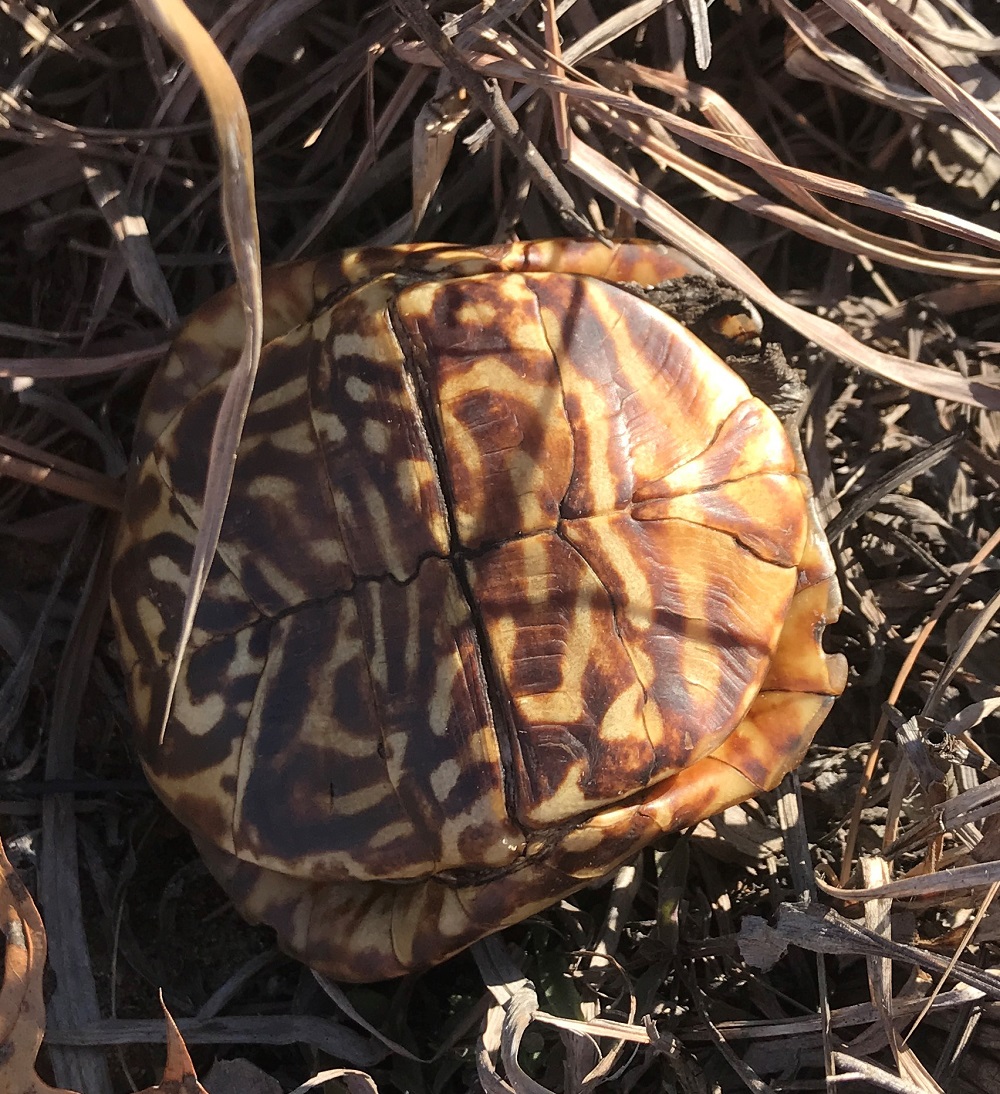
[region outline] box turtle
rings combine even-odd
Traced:
[[[433,244],[361,250],[275,268],[265,275],[265,348],[235,467],[233,491],[162,744],[158,734],[201,505],[212,426],[242,341],[242,307],[232,289],[195,312],[151,383],[140,416],[112,579],[113,610],[141,761],[156,792],[192,834],[209,867],[247,918],[273,925],[285,950],[336,979],[371,981],[426,967],[604,875],[660,834],[689,825],[774,785],[798,762],[846,679],[843,658],[824,654],[820,635],[841,609],[839,591],[796,439],[736,373],[641,290],[684,275],[687,268],[659,244],[555,241],[468,249]]]

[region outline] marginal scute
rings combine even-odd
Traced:
[[[789,475],[753,474],[743,478],[718,484],[709,484],[695,492],[659,499],[651,499],[634,507],[632,512],[635,519],[641,521],[683,520],[713,529],[730,536],[764,561],[783,567],[794,567],[802,554],[808,530],[801,489],[795,478]],[[762,513],[770,514],[766,523],[760,519]]]
[[[270,269],[264,278],[265,344],[222,530],[161,744],[159,732],[202,504],[209,438],[243,340],[243,311],[235,289],[222,293],[194,313],[146,391],[112,575],[112,601],[139,755],[152,786],[193,835],[210,869],[246,916],[272,925],[285,949],[331,977],[368,981],[424,968],[606,874],[650,841],[772,787],[797,763],[845,682],[844,659],[823,653],[822,630],[840,613],[840,590],[797,443],[744,382],[682,326],[634,292],[698,269],[668,249],[651,243],[557,240],[462,248],[440,243],[366,249]]]
[[[651,478],[638,485],[633,498],[637,502],[680,496],[728,483],[733,483],[754,475],[769,474],[793,477],[796,469],[795,456],[784,429],[769,409],[757,399],[746,398],[721,422],[711,444],[691,459],[672,470],[662,479]]]
[[[758,694],[742,724],[713,753],[713,757],[736,769],[758,790],[769,790],[775,787],[789,768],[798,765],[815,732],[832,702],[831,696],[795,691],[769,691]]]

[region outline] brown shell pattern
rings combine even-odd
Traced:
[[[247,916],[274,925],[284,948],[333,977],[369,981],[429,965],[603,875],[659,833],[690,824],[774,784],[797,763],[846,678],[842,658],[824,655],[819,638],[841,606],[831,558],[814,512],[808,481],[782,425],[733,372],[674,320],[616,283],[657,284],[687,271],[674,255],[657,245],[551,242],[467,250],[436,244],[363,251],[272,269],[266,279],[267,339],[220,540],[162,746],[156,739],[197,526],[212,426],[243,336],[240,306],[232,290],[213,299],[191,318],[145,397],[113,578],[113,606],[141,757],[153,787],[194,836],[211,868]]]

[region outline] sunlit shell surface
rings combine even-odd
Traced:
[[[845,680],[843,659],[823,654],[820,635],[841,607],[830,553],[815,516],[808,480],[782,425],[734,373],[679,324],[619,283],[659,284],[686,271],[655,245],[554,242],[467,250],[433,244],[363,251],[272,269],[265,278],[266,344],[237,460],[232,495],[163,743],[157,741],[201,505],[212,427],[242,340],[242,310],[231,290],[195,313],[152,382],[142,411],[113,578],[113,606],[141,758],[154,788],[194,836],[211,869],[247,916],[273,925],[285,949],[337,979],[374,980],[429,965],[603,875],[661,832],[685,826],[774,785],[798,762]]]

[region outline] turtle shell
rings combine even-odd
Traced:
[[[839,592],[796,440],[736,374],[682,325],[634,290],[676,279],[689,268],[658,244],[551,241],[468,250],[439,244],[363,250],[276,268],[265,275],[265,347],[236,463],[231,497],[162,744],[158,736],[203,494],[212,428],[243,338],[242,309],[232,289],[214,298],[191,317],[150,386],[140,417],[113,575],[113,609],[141,761],[157,794],[192,833],[210,868],[247,917],[273,925],[285,950],[334,978],[371,981],[430,965],[602,876],[659,834],[688,825],[774,785],[798,762],[845,680],[844,660],[822,652],[821,631],[840,612]]]

